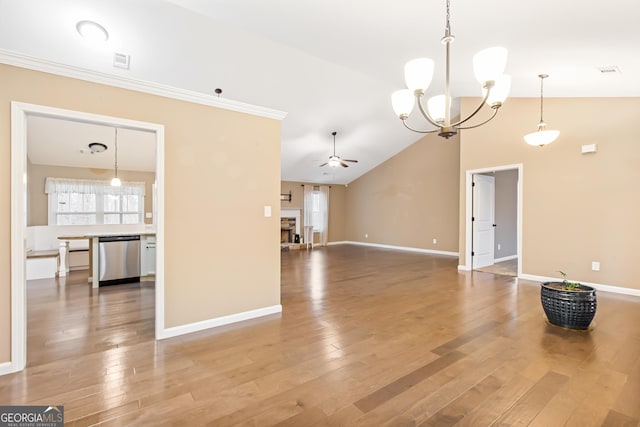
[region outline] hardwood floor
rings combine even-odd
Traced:
[[[51,280],[28,282],[28,367],[22,372],[0,377],[0,404],[64,404],[68,425],[102,425],[407,426],[639,426],[640,414],[640,298],[602,293],[591,332],[569,331],[547,325],[539,300],[539,284],[481,272],[457,272],[457,258],[345,245],[281,253],[283,314],[157,342],[153,338],[153,284],[122,285],[93,291],[79,278],[71,276],[63,286]]]
[[[518,258],[510,260],[495,263],[495,264],[488,266],[477,268],[474,270],[478,271],[496,274],[499,275],[517,276],[518,266]]]

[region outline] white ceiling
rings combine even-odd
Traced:
[[[116,157],[115,150],[115,127],[39,116],[29,116],[27,122],[27,151],[29,159],[33,164],[66,166],[99,169],[114,169]],[[155,146],[155,133],[123,128],[118,128],[117,143],[117,157],[119,170],[127,170],[152,172],[156,169]],[[106,152],[94,152],[88,147],[93,141],[107,146]]]
[[[419,139],[420,135],[407,131],[394,115],[389,103],[390,92],[403,87],[403,65],[407,60],[424,55],[436,60],[436,74],[428,95],[443,91],[444,49],[440,42],[444,29],[445,0],[406,0],[382,1],[360,0],[164,0],[0,0],[0,48],[68,65],[209,94],[219,87],[223,89],[222,97],[288,112],[282,124],[282,179],[312,182],[348,183]],[[457,41],[452,46],[452,96],[477,96],[481,92],[473,76],[471,63],[474,52],[499,44],[510,50],[507,71],[513,77],[511,97],[539,97],[539,73],[551,75],[545,82],[545,97],[640,96],[640,28],[637,24],[640,8],[638,0],[584,1],[579,2],[543,0],[528,2],[500,0],[452,0],[451,26]],[[75,23],[88,19],[99,22],[109,31],[110,39],[100,47],[90,46],[76,34]],[[337,130],[336,151],[340,156],[361,161],[347,169],[318,168],[332,154],[332,130]],[[114,51],[131,55],[131,68],[127,70],[112,67]],[[621,74],[600,74],[598,67],[618,65]],[[531,128],[523,130],[523,134],[534,130],[539,116],[532,109]]]

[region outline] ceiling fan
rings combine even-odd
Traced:
[[[335,139],[337,132],[333,131],[332,133],[333,137],[333,155],[329,157],[329,161],[320,165],[322,167],[328,165],[332,167],[336,167],[341,166],[345,168],[349,166],[344,162],[349,162],[356,163],[359,161],[357,160],[342,159],[335,154]]]

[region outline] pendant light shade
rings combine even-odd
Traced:
[[[446,109],[445,100],[445,95],[438,95],[428,99],[427,104],[427,109],[431,117],[438,123],[445,123],[445,113]],[[449,102],[451,103],[451,99]]]
[[[540,131],[533,132],[524,136],[525,141],[530,145],[537,146],[543,146],[548,144],[556,140],[560,132],[557,130],[538,130]]]
[[[542,147],[555,141],[558,137],[560,132],[556,130],[546,130],[546,124],[543,120],[543,80],[549,76],[546,74],[537,75],[540,79],[541,84],[540,89],[540,120],[537,126],[537,131],[528,134],[524,136],[524,139],[529,145]]]
[[[434,71],[434,61],[428,58],[418,58],[407,62],[404,69],[405,77],[405,82],[408,89],[412,92],[419,90],[425,91],[429,86],[432,80]]]
[[[511,86],[511,76],[507,74],[503,74],[495,80],[495,85],[487,97],[486,104],[493,108],[493,107],[498,105],[502,105],[506,99],[509,93]],[[483,96],[486,95],[486,89],[483,89]]]
[[[400,117],[408,117],[411,113],[415,105],[415,101],[413,93],[408,89],[398,90],[392,93],[392,106],[396,115]]]
[[[473,58],[473,65],[475,78],[481,85],[485,82],[491,80],[495,81],[503,74],[506,67],[508,49],[501,47],[492,47],[483,50],[475,54]]]

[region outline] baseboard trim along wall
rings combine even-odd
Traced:
[[[501,257],[503,258],[498,258],[494,259],[494,263],[502,262],[511,260],[519,258],[518,257],[518,255],[510,255],[512,256]]]
[[[458,252],[452,252],[435,250],[418,248],[399,246],[388,245],[371,243],[360,242],[354,241],[343,241],[339,242],[332,242],[328,245],[345,244],[349,244],[382,248],[396,250],[415,252],[456,257],[460,256]]]
[[[164,339],[200,331],[221,326],[239,322],[282,312],[282,305],[275,305],[273,306],[267,307],[215,318],[180,326],[169,328],[163,330],[161,336],[155,338],[157,339]]]
[[[640,289],[634,289],[602,284],[591,283],[579,280],[574,280],[574,281],[594,288],[600,291],[628,295],[636,296],[640,296]],[[540,276],[527,274],[522,274],[517,278],[528,280],[540,282],[559,281],[563,280],[559,278]]]
[[[0,376],[15,372],[18,370],[14,369],[13,364],[10,362],[2,362],[4,363],[0,363]]]

